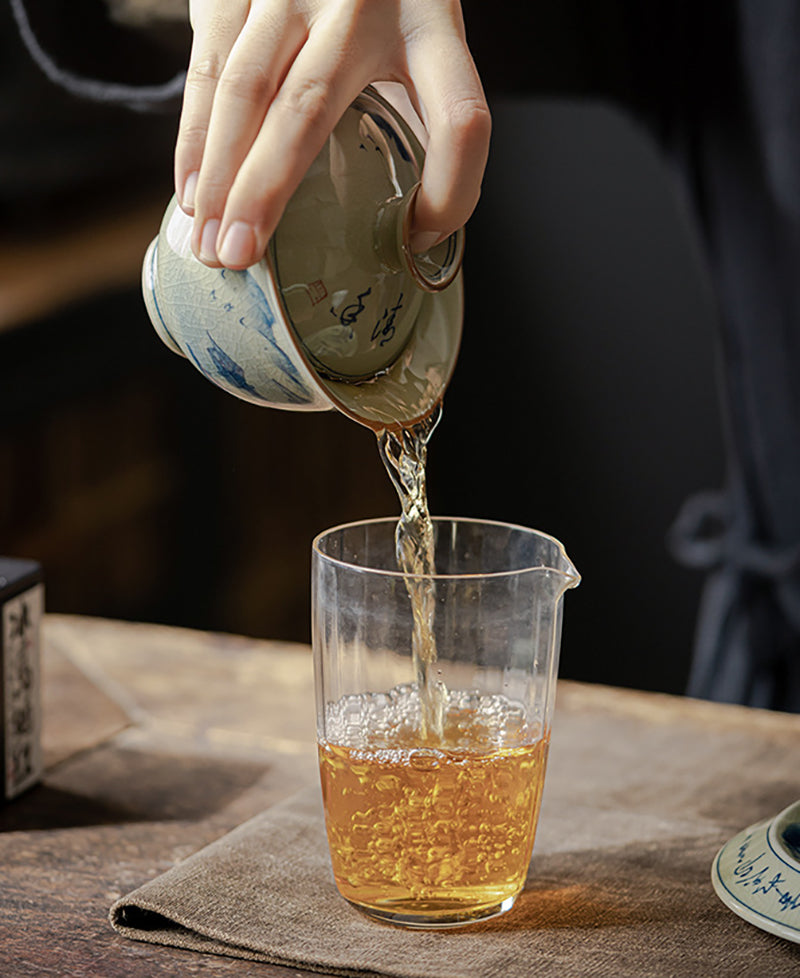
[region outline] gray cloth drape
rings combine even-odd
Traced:
[[[727,429],[727,483],[722,494],[704,494],[688,501],[672,532],[673,552],[687,563],[707,569],[688,690],[691,695],[800,712],[800,274],[800,8],[791,0],[741,0],[726,13],[700,23],[705,50],[722,47],[706,66],[694,67],[703,83],[686,87],[697,99],[685,140],[684,172],[691,177],[706,239],[720,307],[722,395]]]

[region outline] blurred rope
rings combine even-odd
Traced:
[[[78,97],[95,101],[121,104],[135,111],[144,112],[160,107],[164,103],[180,97],[185,83],[186,73],[182,71],[165,83],[153,85],[130,85],[83,77],[61,68],[41,46],[32,28],[23,0],[10,0],[11,9],[22,41],[29,54],[45,75],[56,84]]]

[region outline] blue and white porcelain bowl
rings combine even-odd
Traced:
[[[142,282],[146,306],[157,333],[172,350],[185,356],[209,380],[238,397],[259,405],[295,410],[338,410],[375,429],[410,423],[428,415],[440,401],[454,369],[461,334],[463,297],[460,268],[463,251],[463,230],[423,254],[413,254],[409,246],[409,231],[425,153],[405,121],[370,87],[347,110],[290,201],[262,261],[244,271],[208,268],[196,259],[190,249],[192,223],[173,198],[144,260]]]

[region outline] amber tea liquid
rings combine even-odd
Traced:
[[[410,925],[423,915],[425,926],[436,925],[438,919],[455,925],[506,910],[523,886],[531,855],[542,792],[548,745],[547,738],[527,726],[521,708],[500,697],[466,693],[450,694],[444,710],[442,735],[431,739],[431,746],[420,745],[418,728],[421,706],[416,685],[407,685],[383,694],[354,697],[333,706],[327,719],[328,739],[318,747],[330,853],[337,886],[343,897],[381,917]],[[358,735],[353,719],[360,699],[363,716]]]

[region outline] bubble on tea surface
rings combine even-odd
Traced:
[[[417,749],[411,751],[408,755],[408,763],[417,770],[426,771],[436,770],[440,766],[443,755],[438,751],[430,749]]]
[[[349,695],[326,706],[326,741],[360,749],[412,748],[420,745],[421,704],[417,684],[404,683],[385,691]],[[529,714],[522,703],[510,700],[501,694],[481,693],[475,689],[448,691],[444,712],[444,734],[441,745],[454,749],[487,750],[497,746],[513,746],[532,742],[542,737],[542,724]]]

